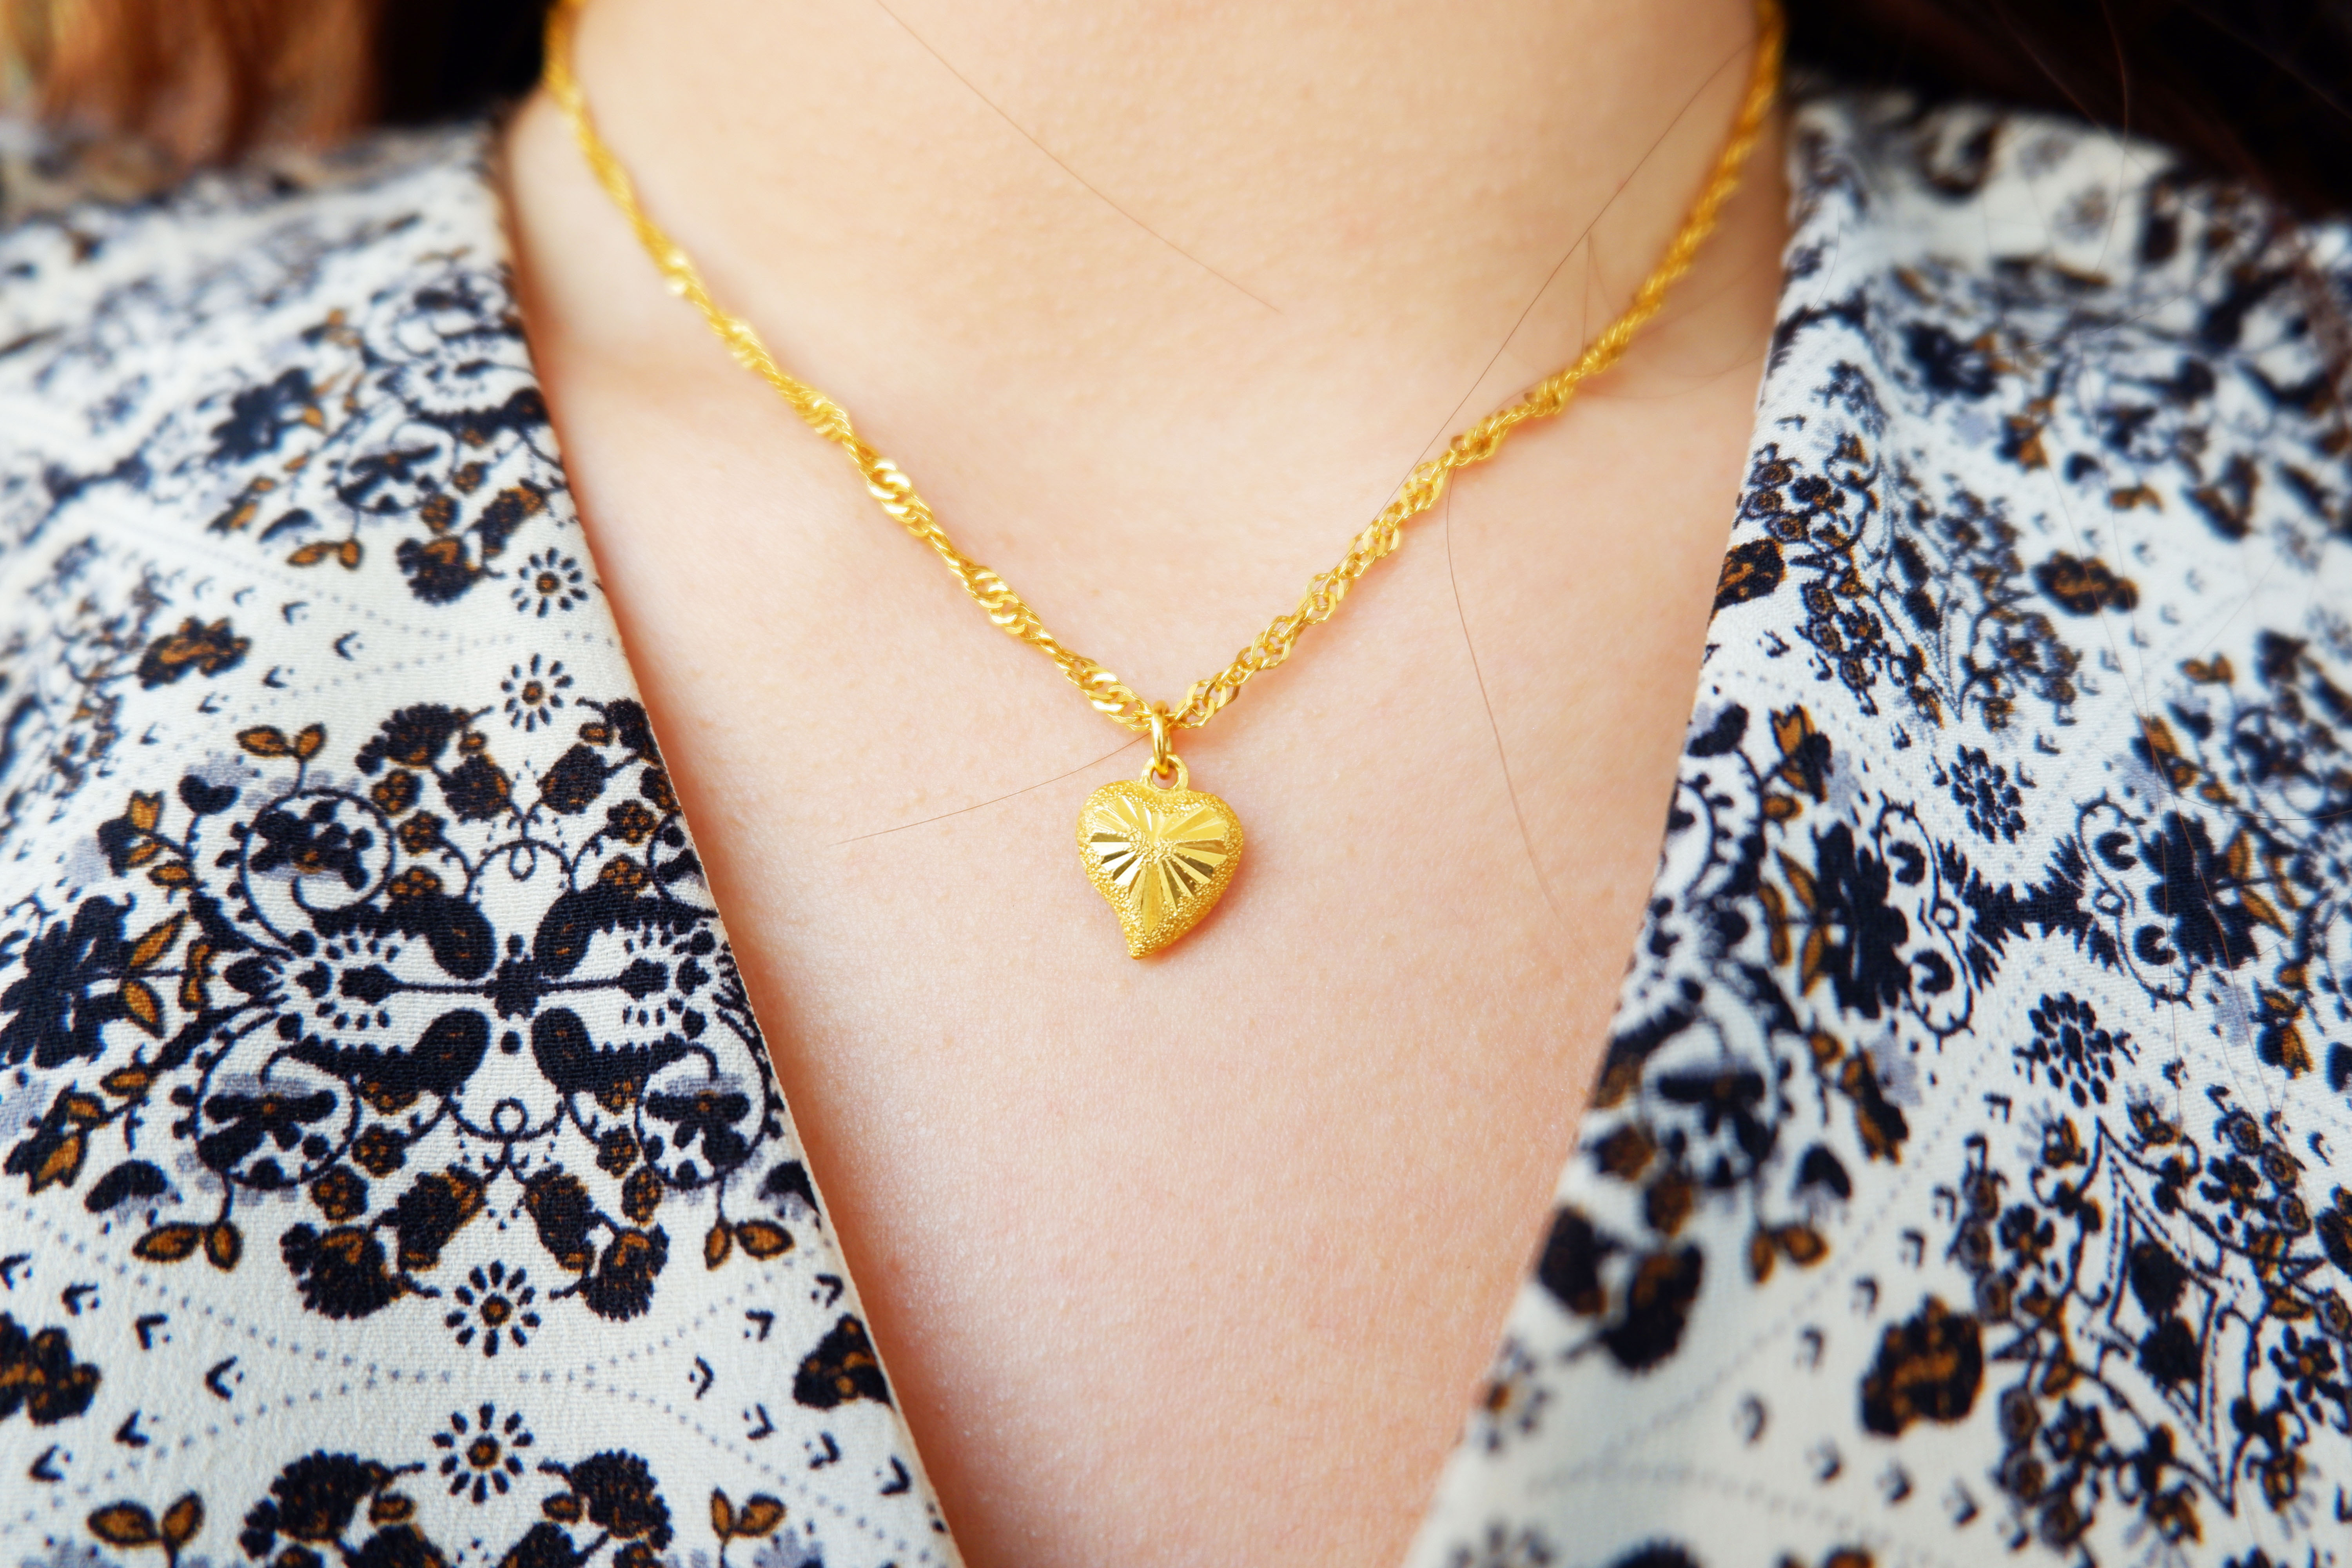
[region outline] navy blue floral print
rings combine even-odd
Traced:
[[[1828,96],[1794,118],[1795,232],[1754,444],[1649,917],[1547,1244],[1412,1561],[1416,1568],[1499,1561],[1692,1565],[2017,1562],[2341,1567],[2352,1495],[2352,1221],[2342,1153],[2352,1132],[2346,725],[2352,715],[2345,417],[2315,321],[2352,306],[2352,250],[2341,227],[2296,227],[2248,194],[2188,181],[2160,149],[1979,108]]]
[[[953,1556],[824,1218],[651,728],[593,574],[520,331],[480,125],[198,178],[145,202],[80,199],[68,148],[0,168],[0,1540],[34,1551],[292,1568],[642,1568],[735,1553],[737,1564],[946,1564]]]

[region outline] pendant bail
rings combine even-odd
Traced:
[[[1144,773],[1145,778],[1155,784],[1172,775],[1178,781],[1177,787],[1183,787],[1184,765],[1173,752],[1171,737],[1171,717],[1163,704],[1154,703],[1149,710],[1152,752]]]

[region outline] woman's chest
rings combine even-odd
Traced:
[[[1072,827],[1089,791],[1139,769],[1148,749],[1097,718],[1043,658],[997,634],[927,554],[840,479],[834,453],[701,419],[667,423],[557,353],[548,368],[593,542],[802,1133],[960,1542],[977,1562],[1230,1561],[1250,1542],[1292,1541],[1308,1560],[1381,1561],[1401,1551],[1468,1404],[1567,1152],[1650,881],[1748,420],[1745,381],[1681,403],[1679,428],[1652,405],[1598,401],[1472,481],[1283,668],[1180,746],[1196,787],[1219,793],[1246,825],[1244,859],[1215,912],[1167,953],[1135,963],[1083,870]],[[1127,595],[1117,622],[1204,651],[1264,605],[1216,603],[1198,580],[1188,595]],[[1094,596],[1049,553],[1026,587],[1042,613]],[[1202,574],[1209,584],[1276,580],[1239,569]]]

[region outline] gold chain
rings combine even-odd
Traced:
[[[688,253],[645,212],[629,174],[599,134],[570,59],[572,24],[585,0],[558,0],[548,17],[544,81],[566,117],[596,178],[627,220],[671,292],[693,304],[739,363],[766,381],[813,430],[845,451],[883,510],[935,552],[997,627],[1044,652],[1098,710],[1132,731],[1150,731],[1158,714],[1163,726],[1198,728],[1234,698],[1253,675],[1285,663],[1305,631],[1334,615],[1355,580],[1402,545],[1404,525],[1440,500],[1453,472],[1493,458],[1517,426],[1560,413],[1582,383],[1613,366],[1689,268],[1736,186],[1777,94],[1784,26],[1778,0],[1757,0],[1759,35],[1746,100],[1708,179],[1654,269],[1643,281],[1624,312],[1591,342],[1574,362],[1455,436],[1441,454],[1416,466],[1380,516],[1357,535],[1337,565],[1313,578],[1295,609],[1277,617],[1223,670],[1194,683],[1182,705],[1171,711],[1149,701],[1098,663],[1064,645],[998,574],[961,552],[900,468],[862,440],[841,405],[782,368],[750,323],[719,307]]]

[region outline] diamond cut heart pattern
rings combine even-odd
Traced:
[[[1076,837],[1087,875],[1119,919],[1130,956],[1140,959],[1169,945],[1193,929],[1221,897],[1238,863],[1244,837],[1239,818],[1219,796],[1188,788],[1162,789],[1139,782],[1119,781],[1095,790],[1078,816]]]

